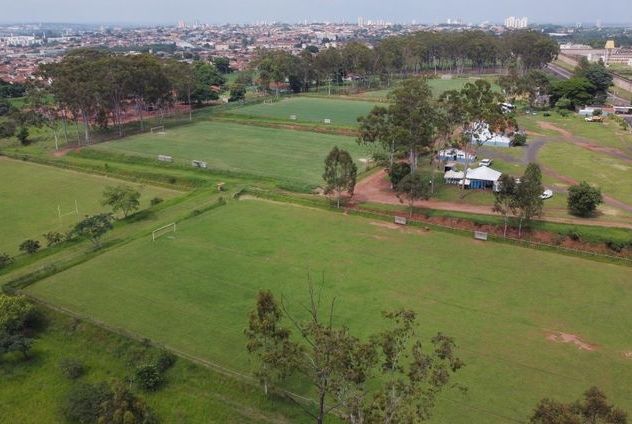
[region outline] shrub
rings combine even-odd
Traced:
[[[19,130],[16,135],[16,136],[22,145],[26,145],[30,144],[29,136],[29,132],[27,128],[23,126]]]
[[[19,247],[19,250],[29,254],[33,254],[37,252],[40,248],[41,247],[39,241],[30,239],[28,239],[21,243]]]
[[[17,128],[16,123],[12,120],[6,120],[8,121],[0,122],[0,138],[6,138],[14,136]]]
[[[110,400],[112,396],[112,392],[106,383],[88,384],[84,383],[80,383],[71,388],[63,402],[62,408],[62,412],[67,421],[73,423],[97,423],[99,418],[101,406]]]
[[[59,366],[62,373],[65,377],[72,380],[76,379],[80,377],[84,374],[85,370],[83,363],[78,360],[71,358],[65,358],[60,361]]]
[[[140,366],[136,369],[135,376],[135,382],[141,389],[149,391],[154,391],[158,389],[163,383],[164,379],[160,370],[157,365],[153,364],[148,364]]]
[[[14,262],[14,258],[7,254],[8,253],[0,252],[0,269],[1,269],[8,266],[9,265]]]
[[[155,197],[150,200],[150,205],[153,206],[157,205],[163,202],[163,199],[159,197]]]
[[[516,133],[513,139],[512,144],[514,146],[522,146],[526,145],[527,141],[527,137],[525,133]]]
[[[162,351],[156,360],[156,366],[160,372],[165,372],[175,364],[177,357],[173,354],[166,351]]]
[[[589,217],[593,215],[598,205],[602,203],[603,199],[600,189],[590,186],[587,182],[583,181],[578,185],[569,186],[567,206],[571,214],[582,217]]]
[[[47,246],[53,246],[62,243],[65,239],[65,235],[61,233],[52,231],[48,232],[43,235],[44,237],[47,241]]]

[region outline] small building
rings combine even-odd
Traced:
[[[497,192],[499,188],[499,180],[502,174],[502,173],[485,166],[472,169],[468,169],[466,173],[460,171],[450,170],[444,173],[444,182],[447,184],[460,185],[464,184],[466,188],[473,189],[492,189]]]

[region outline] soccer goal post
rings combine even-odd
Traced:
[[[158,126],[152,127],[150,128],[150,132],[153,134],[165,134],[165,130],[164,125],[160,125],[162,126]]]
[[[61,223],[64,217],[72,215],[76,215],[78,219],[79,216],[78,205],[77,199],[76,201],[75,199],[74,205],[74,209],[64,211],[60,202],[58,205],[57,211],[58,213],[58,218],[60,222]]]
[[[172,223],[167,225],[166,225],[157,229],[152,232],[152,241],[157,241],[155,240],[162,236],[169,233],[175,233],[176,231],[176,223]]]

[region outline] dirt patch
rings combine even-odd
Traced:
[[[624,352],[623,354],[626,359],[631,359],[632,361],[632,351],[626,351],[628,352]]]
[[[558,343],[570,343],[575,345],[579,350],[592,351],[596,350],[597,346],[593,344],[588,343],[582,340],[579,336],[572,334],[560,332],[556,332],[554,333],[550,333],[546,336],[547,340]]]
[[[556,126],[548,122],[540,121],[537,122],[537,123],[539,127],[545,130],[549,130],[554,131],[560,133],[563,137],[568,138],[573,138],[573,134],[569,131],[562,128]]]
[[[62,157],[71,152],[78,152],[82,149],[79,147],[69,147],[67,148],[63,148],[63,149],[52,152],[53,157]]]
[[[392,223],[377,221],[373,221],[369,224],[372,225],[384,228],[393,229],[399,229],[403,228],[398,225],[393,223]]]

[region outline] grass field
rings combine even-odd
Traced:
[[[570,177],[578,181],[584,180],[601,188],[603,192],[625,203],[632,204],[632,185],[627,183],[630,179],[631,164],[602,154],[592,152],[569,143],[559,142],[545,144],[539,154],[539,162],[550,167],[563,175]]]
[[[467,394],[449,390],[439,403],[434,422],[467,423],[525,421],[537,400],[545,396],[567,401],[578,397],[590,384],[600,386],[616,404],[632,412],[632,393],[629,383],[632,371],[625,353],[632,350],[632,269],[544,252],[492,243],[484,244],[449,233],[394,229],[368,219],[290,205],[245,199],[182,222],[174,239],[164,238],[155,243],[144,237],[27,288],[31,294],[113,325],[133,331],[195,355],[244,371],[251,367],[244,345],[243,331],[257,291],[268,288],[290,300],[290,308],[300,314],[299,303],[306,298],[306,274],[325,275],[325,295],[338,297],[338,323],[348,324],[354,332],[366,336],[380,328],[380,311],[406,306],[419,312],[425,337],[441,330],[455,337],[467,365],[457,380],[468,387]],[[546,337],[556,331],[576,335],[594,347],[591,351],[578,349],[577,345],[552,342]]]
[[[284,120],[291,122],[290,115],[296,115],[296,120],[302,122],[323,122],[324,119],[331,119],[331,125],[348,126],[357,126],[357,117],[367,115],[375,105],[374,103],[359,101],[351,101],[304,97],[286,98],[271,104],[262,103],[237,109],[231,112],[242,115],[255,116]]]
[[[80,378],[80,382],[122,381],[133,375],[136,366],[151,362],[158,356],[158,350],[107,332],[89,324],[76,322],[72,318],[51,312],[47,314],[48,326],[35,342],[31,360],[25,362],[19,357],[5,357],[0,363],[0,407],[3,423],[37,424],[65,422],[60,412],[60,403],[74,382],[63,376],[58,364],[64,357],[79,360],[86,368],[86,375]],[[283,403],[265,399],[257,388],[243,384],[216,373],[179,359],[166,374],[167,384],[155,393],[138,393],[151,407],[163,423],[262,423],[307,422],[300,411]]]
[[[141,207],[147,207],[151,198],[156,196],[166,199],[176,195],[180,192],[151,186],[143,186],[118,180],[20,161],[0,157],[0,217],[0,250],[13,254],[18,253],[18,245],[27,238],[43,240],[42,234],[49,231],[65,231],[78,220],[76,215],[64,217],[60,221],[58,215],[58,204],[62,206],[62,214],[75,209],[75,200],[78,201],[79,216],[109,210],[100,204],[104,187],[122,184],[134,186],[141,192]]]
[[[146,134],[97,145],[92,148],[99,151],[119,153],[136,156],[153,157],[160,154],[172,156],[175,160],[188,166],[193,159],[207,161],[209,168],[245,173],[315,186],[321,183],[325,156],[336,145],[349,151],[359,167],[363,165],[358,160],[369,155],[366,149],[358,145],[354,138],[301,131],[283,130],[228,123],[205,121],[173,129],[169,129],[165,135]]]

